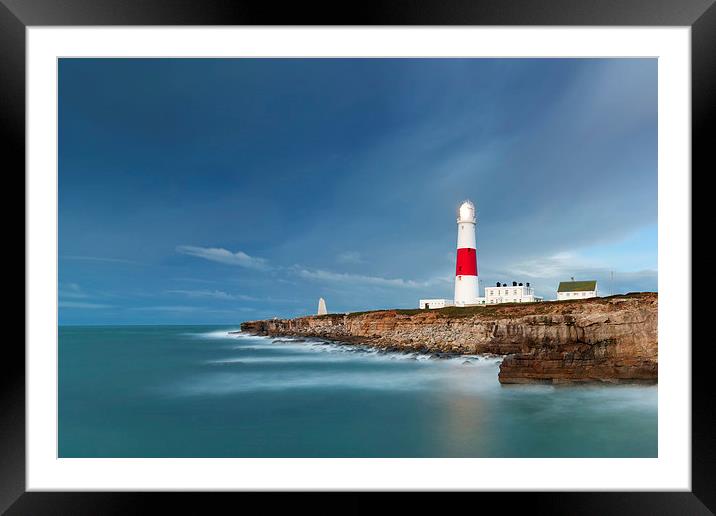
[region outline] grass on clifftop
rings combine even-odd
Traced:
[[[523,307],[533,309],[536,314],[548,310],[555,305],[559,305],[576,303],[580,304],[599,303],[618,298],[629,298],[642,297],[649,294],[656,294],[651,292],[628,292],[630,293],[603,297],[557,301],[549,301],[526,303],[505,303],[493,305],[484,305],[464,307],[448,307],[436,309],[389,309],[352,312],[346,314],[347,317],[355,317],[367,314],[374,313],[393,311],[397,314],[410,316],[425,313],[437,313],[449,317],[468,317],[474,315],[495,316],[499,315],[508,316],[511,308],[521,308]]]
[[[516,306],[525,306],[536,305],[540,303],[505,303],[497,305],[486,305],[463,307],[458,307],[454,306],[430,310],[438,313],[442,315],[454,318],[457,317],[466,317],[474,315],[482,315],[491,316],[496,315],[505,308]],[[421,313],[430,312],[426,309],[397,309],[395,313],[402,315],[415,315]]]
[[[476,306],[474,307],[449,307],[429,310],[427,309],[392,309],[376,310],[357,312],[351,312],[346,314],[347,317],[356,317],[368,314],[392,311],[399,315],[407,315],[411,316],[423,313],[437,313],[448,316],[453,317],[470,316],[476,314],[486,314],[484,315],[494,314],[497,307],[489,306]],[[522,305],[528,304],[524,302]]]

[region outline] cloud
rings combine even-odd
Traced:
[[[512,276],[504,280],[520,277],[533,278],[558,278],[562,280],[566,280],[573,276],[577,277],[586,274],[596,274],[603,275],[613,272],[617,275],[642,278],[646,276],[654,276],[657,270],[647,269],[636,271],[628,271],[609,266],[599,261],[587,258],[573,251],[561,252],[548,257],[531,259],[508,265],[503,269],[496,271],[490,271],[501,275],[506,274]]]
[[[425,281],[420,281],[398,278],[386,278],[366,275],[346,273],[340,273],[319,269],[308,269],[298,267],[294,269],[301,278],[321,281],[347,283],[355,285],[386,287],[413,288],[421,288],[449,281],[444,278],[436,278]]]
[[[544,278],[569,277],[581,271],[594,269],[595,265],[586,262],[573,252],[560,252],[551,256],[540,258],[536,258],[519,262],[508,266],[504,272],[516,277],[535,278]]]
[[[136,307],[131,309],[143,311],[178,312],[195,312],[205,310],[201,307],[180,305],[162,305],[158,306],[154,306]]]
[[[501,269],[488,271],[489,276],[498,281],[530,281],[538,289],[538,294],[545,295],[547,299],[553,298],[559,281],[568,281],[572,276],[577,280],[597,280],[599,290],[601,295],[609,295],[613,293],[625,293],[629,291],[656,291],[658,287],[658,271],[654,269],[624,270],[608,266],[598,261],[589,259],[573,251],[558,253],[548,257],[524,260],[514,264],[509,264]]]
[[[174,289],[164,291],[169,294],[173,294],[182,295],[194,299],[213,299],[231,301],[237,300],[262,303],[283,304],[301,302],[297,299],[279,298],[270,296],[264,297],[258,297],[242,294],[233,294],[218,290],[197,290]],[[240,310],[249,310],[246,308],[236,308]]]
[[[177,277],[173,278],[170,278],[174,281],[192,282],[195,283],[217,283],[218,281],[214,279],[199,278],[183,277]]]
[[[83,291],[78,284],[74,283],[60,283],[58,293],[60,298],[85,299],[91,297]]]
[[[339,254],[336,259],[339,263],[350,264],[360,264],[365,263],[360,254],[360,253],[353,251],[347,251]]]
[[[269,267],[265,259],[251,256],[241,251],[234,252],[221,248],[207,248],[195,246],[182,245],[177,247],[176,251],[180,253],[228,265],[237,266],[259,270],[267,270]]]
[[[226,314],[230,314],[238,312],[253,312],[255,308],[247,307],[240,307],[233,309],[217,309],[199,306],[175,305],[160,305],[156,306],[148,306],[131,308],[132,310],[156,312],[181,313],[205,313]]]
[[[112,305],[84,302],[65,301],[61,301],[57,304],[59,308],[84,309],[94,309],[111,308]]]
[[[210,298],[224,300],[238,300],[252,301],[257,300],[250,296],[238,294],[230,294],[226,292],[218,290],[186,290],[176,289],[174,290],[168,290],[165,292],[172,294],[178,294],[193,298]]]
[[[68,260],[91,261],[99,262],[114,263],[137,264],[138,262],[133,261],[125,259],[107,257],[85,256],[70,255],[66,255],[61,258]]]

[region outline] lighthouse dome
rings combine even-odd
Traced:
[[[470,222],[475,222],[475,206],[471,201],[467,200],[460,205],[459,212],[459,221]]]

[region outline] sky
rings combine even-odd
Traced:
[[[477,254],[481,288],[500,282],[530,282],[544,299],[555,299],[558,281],[597,279],[601,294],[657,290],[657,60],[643,59],[70,59],[59,62],[59,324],[237,324],[245,320],[315,314],[319,297],[324,297],[330,312],[417,307],[419,298],[453,297],[457,207],[470,198],[477,207]]]

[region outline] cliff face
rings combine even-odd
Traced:
[[[499,379],[501,383],[549,383],[595,381],[622,382],[656,382],[658,369],[657,334],[658,297],[655,292],[564,302],[553,302],[428,310],[392,310],[246,322],[241,325],[242,331],[261,335],[314,337],[347,342],[360,342],[380,347],[419,351],[466,354],[485,353],[507,355],[501,365]]]

